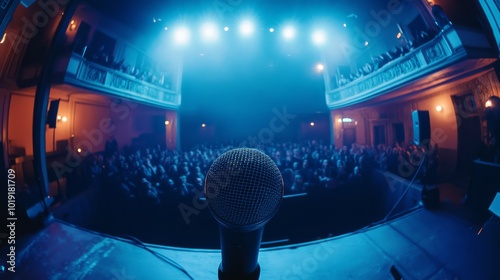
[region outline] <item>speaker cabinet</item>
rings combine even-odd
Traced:
[[[60,99],[56,99],[58,100],[52,100],[50,103],[49,110],[48,110],[46,122],[49,126],[49,128],[56,128],[57,118],[59,105]]]
[[[413,131],[414,139],[413,141],[415,145],[422,145],[430,143],[430,120],[429,111],[416,110],[412,112]]]

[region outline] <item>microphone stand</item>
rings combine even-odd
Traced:
[[[258,263],[258,257],[264,226],[263,226],[251,231],[242,231],[240,232],[232,230],[222,225],[219,224],[222,259],[218,269],[218,280],[258,280],[260,276],[260,266]]]

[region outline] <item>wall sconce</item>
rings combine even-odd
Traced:
[[[71,31],[75,31],[76,29],[76,25],[77,27],[75,20],[71,20],[69,27],[70,32]]]
[[[435,109],[437,110],[435,111],[442,112],[443,111],[443,107],[439,105],[438,106],[437,105]]]

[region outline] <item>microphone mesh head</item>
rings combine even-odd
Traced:
[[[240,148],[225,152],[213,162],[207,174],[205,182],[205,192],[209,207],[216,220],[226,226],[234,229],[247,230],[261,226],[271,219],[277,211],[281,202],[283,195],[283,182],[280,171],[270,157],[258,150],[246,148]]]

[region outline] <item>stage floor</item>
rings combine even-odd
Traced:
[[[421,208],[402,217],[371,228],[333,238],[290,246],[262,249],[259,256],[259,262],[261,266],[261,279],[393,279],[390,273],[390,269],[393,264],[406,279],[475,279],[500,279],[500,229],[497,223],[489,223],[478,236],[478,227],[448,210],[431,211]],[[151,251],[139,246],[135,246],[133,241],[109,237],[75,227],[56,220],[35,234],[17,239],[16,256],[16,273],[4,272],[5,279],[114,279],[118,280],[135,279],[190,279],[181,269],[186,270],[193,279],[217,279],[217,268],[220,261],[220,250],[195,250],[152,245],[146,245]],[[7,255],[6,248],[2,248],[2,260]],[[153,253],[158,253],[165,257],[163,260]]]

